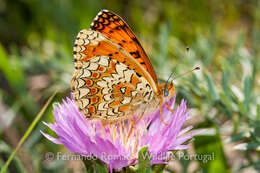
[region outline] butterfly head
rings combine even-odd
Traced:
[[[175,88],[173,84],[174,83],[164,83],[165,84],[161,84],[159,87],[160,92],[159,90],[159,92],[163,100],[166,101],[173,97],[175,92]]]
[[[169,77],[166,83],[161,86],[161,90],[162,88],[161,92],[164,98],[173,97],[175,89],[175,88],[172,82],[169,83],[170,80],[172,75],[174,74],[172,73]]]
[[[175,87],[174,87],[173,83],[167,84],[167,82],[163,88],[163,96],[166,97],[171,97],[169,98],[173,97],[175,91]]]

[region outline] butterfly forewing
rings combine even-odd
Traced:
[[[157,92],[157,83],[155,83],[153,79],[149,73],[145,70],[144,70],[142,65],[134,58],[120,46],[112,41],[112,40],[100,33],[95,31],[87,30],[83,30],[81,31],[80,31],[76,39],[74,47],[74,55],[75,67],[76,69],[81,67],[83,61],[87,61],[93,57],[100,55],[108,56],[124,64],[129,68],[134,70],[137,74],[137,75],[145,77],[146,79],[150,84],[155,92]]]
[[[96,17],[92,23],[90,28],[93,30],[97,31],[108,37],[123,48],[126,51],[131,55],[142,65],[145,70],[149,72],[156,84],[157,82],[157,78],[155,72],[151,63],[140,43],[135,35],[131,30],[129,26],[117,15],[107,10],[102,10]]]

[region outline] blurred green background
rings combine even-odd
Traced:
[[[179,1],[165,0],[161,1],[153,0],[112,0],[108,1],[100,0],[0,0],[0,168],[4,164],[15,147],[47,99],[57,88],[59,92],[53,102],[61,102],[62,98],[70,95],[70,81],[74,70],[72,50],[75,37],[81,29],[88,29],[92,20],[101,9],[109,9],[121,16],[129,24],[140,40],[151,60],[159,78],[163,81],[173,72],[175,76],[191,69],[196,66],[200,66],[201,70],[174,81],[178,100],[185,97],[192,111],[193,119],[188,120],[188,124],[192,124],[196,128],[208,128],[207,134],[195,137],[192,148],[185,154],[214,154],[214,159],[207,162],[197,160],[177,159],[170,164],[166,172],[260,172],[260,74],[259,70],[260,26],[260,0],[214,0],[210,1],[202,0],[187,0]],[[28,173],[39,172],[81,172],[84,167],[81,161],[51,160],[45,160],[46,153],[51,152],[56,153],[60,152],[69,153],[64,147],[53,144],[41,135],[39,131],[42,130],[55,135],[40,122],[38,124],[9,167],[8,172]],[[41,119],[48,122],[53,120],[51,105]],[[187,53],[186,47],[190,48]]]

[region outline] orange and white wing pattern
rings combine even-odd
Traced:
[[[88,118],[109,120],[124,119],[133,114],[136,109],[141,107],[139,105],[145,105],[154,99],[155,94],[154,89],[156,85],[149,73],[144,70],[141,64],[120,46],[102,34],[98,32],[90,30],[82,30],[77,36],[74,47],[75,72],[71,81],[73,96],[79,108]]]
[[[110,11],[106,10],[101,10],[95,18],[91,24],[91,30],[94,30],[99,32],[111,39],[111,40],[119,45],[140,63],[144,69],[145,70],[149,72],[155,82],[156,83],[157,83],[157,79],[156,74],[151,63],[149,59],[137,38],[130,28],[122,18],[114,13]]]

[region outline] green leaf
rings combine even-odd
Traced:
[[[260,151],[260,144],[252,142],[253,143],[242,143],[234,146],[233,148],[236,150],[240,150],[244,151],[249,150],[255,150]]]
[[[245,98],[244,103],[247,110],[247,113],[249,113],[249,107],[251,95],[252,85],[252,78],[248,76],[245,78],[245,81],[244,86],[245,84],[244,92]]]
[[[18,93],[20,92],[24,92],[26,87],[25,84],[26,84],[25,79],[22,68],[21,67],[20,60],[16,59],[18,58],[12,59],[9,57],[8,56],[1,44],[0,45],[0,72],[1,70],[12,88]],[[10,61],[13,60],[13,63]]]
[[[159,44],[160,48],[160,55],[159,53],[160,57],[158,58],[159,64],[159,68],[164,67],[164,66],[166,62],[165,60],[166,60],[168,49],[168,44],[167,44],[169,37],[169,29],[167,25],[166,24],[162,24],[160,28]]]
[[[208,85],[208,91],[210,95],[211,99],[211,100],[215,101],[219,100],[219,94],[216,88],[215,89],[215,85],[211,77],[206,74],[205,73],[205,77]]]
[[[257,118],[259,122],[260,120],[260,104],[258,104],[257,107]]]
[[[227,73],[223,71],[222,74],[222,86],[223,92],[220,93],[220,99],[223,104],[228,108],[224,110],[226,111],[226,112],[230,117],[232,116],[231,111],[236,111],[238,110],[237,105],[233,102],[232,97],[233,94],[229,86],[228,80]]]
[[[86,172],[87,173],[94,173],[95,167],[94,169],[94,164],[92,160],[83,160],[84,166],[85,164]]]
[[[63,165],[66,165],[67,160],[57,159],[52,160],[47,166],[46,164],[46,169],[50,171],[55,170],[57,170],[63,167],[65,166]]]
[[[238,141],[244,139],[245,138],[249,138],[250,137],[250,133],[248,132],[243,132],[241,133],[240,133],[231,137],[224,140],[224,144],[225,144]]]
[[[222,73],[222,87],[224,92],[227,97],[231,97],[231,92],[228,82],[228,77],[226,72],[224,70]]]
[[[9,57],[8,56],[1,44],[0,45],[0,70],[4,75],[10,86],[14,92],[14,95],[19,102],[20,105],[26,105],[25,108],[29,115],[33,114],[37,110],[37,106],[34,101],[28,93],[24,73],[21,64],[21,60],[17,56]]]
[[[105,165],[102,161],[98,160],[96,160],[96,164],[95,167],[96,173],[108,173],[108,171]]]
[[[155,173],[162,173],[167,165],[165,164],[156,164],[152,166],[152,172]]]
[[[183,173],[187,173],[188,172],[188,168],[191,162],[191,158],[192,160],[191,156],[190,158],[186,150],[185,151],[184,149],[183,154],[184,155],[180,154],[181,152],[176,155],[180,155],[178,157],[183,168]]]
[[[148,147],[144,147],[139,151],[138,156],[138,167],[137,172],[140,173],[152,173],[152,170],[150,165],[151,157],[148,150]]]
[[[86,169],[86,173],[108,173],[108,170],[105,164],[101,161],[97,159],[98,160],[93,160],[83,159],[83,163],[84,163]]]
[[[194,137],[195,139],[194,144],[196,152],[197,158],[196,160],[198,160],[200,164],[200,166],[203,170],[203,172],[217,173],[221,172],[226,173],[224,172],[229,172],[228,170],[228,166],[227,161],[225,157],[221,140],[220,136],[217,132],[216,135],[206,136],[198,136]]]
[[[19,173],[27,173],[27,172],[20,159],[18,158],[20,157],[14,157],[13,161],[14,159],[14,162],[12,164],[12,170],[16,170]],[[1,155],[8,154],[6,155],[11,155],[12,151],[10,147],[5,143],[1,141],[0,142],[0,153]]]

